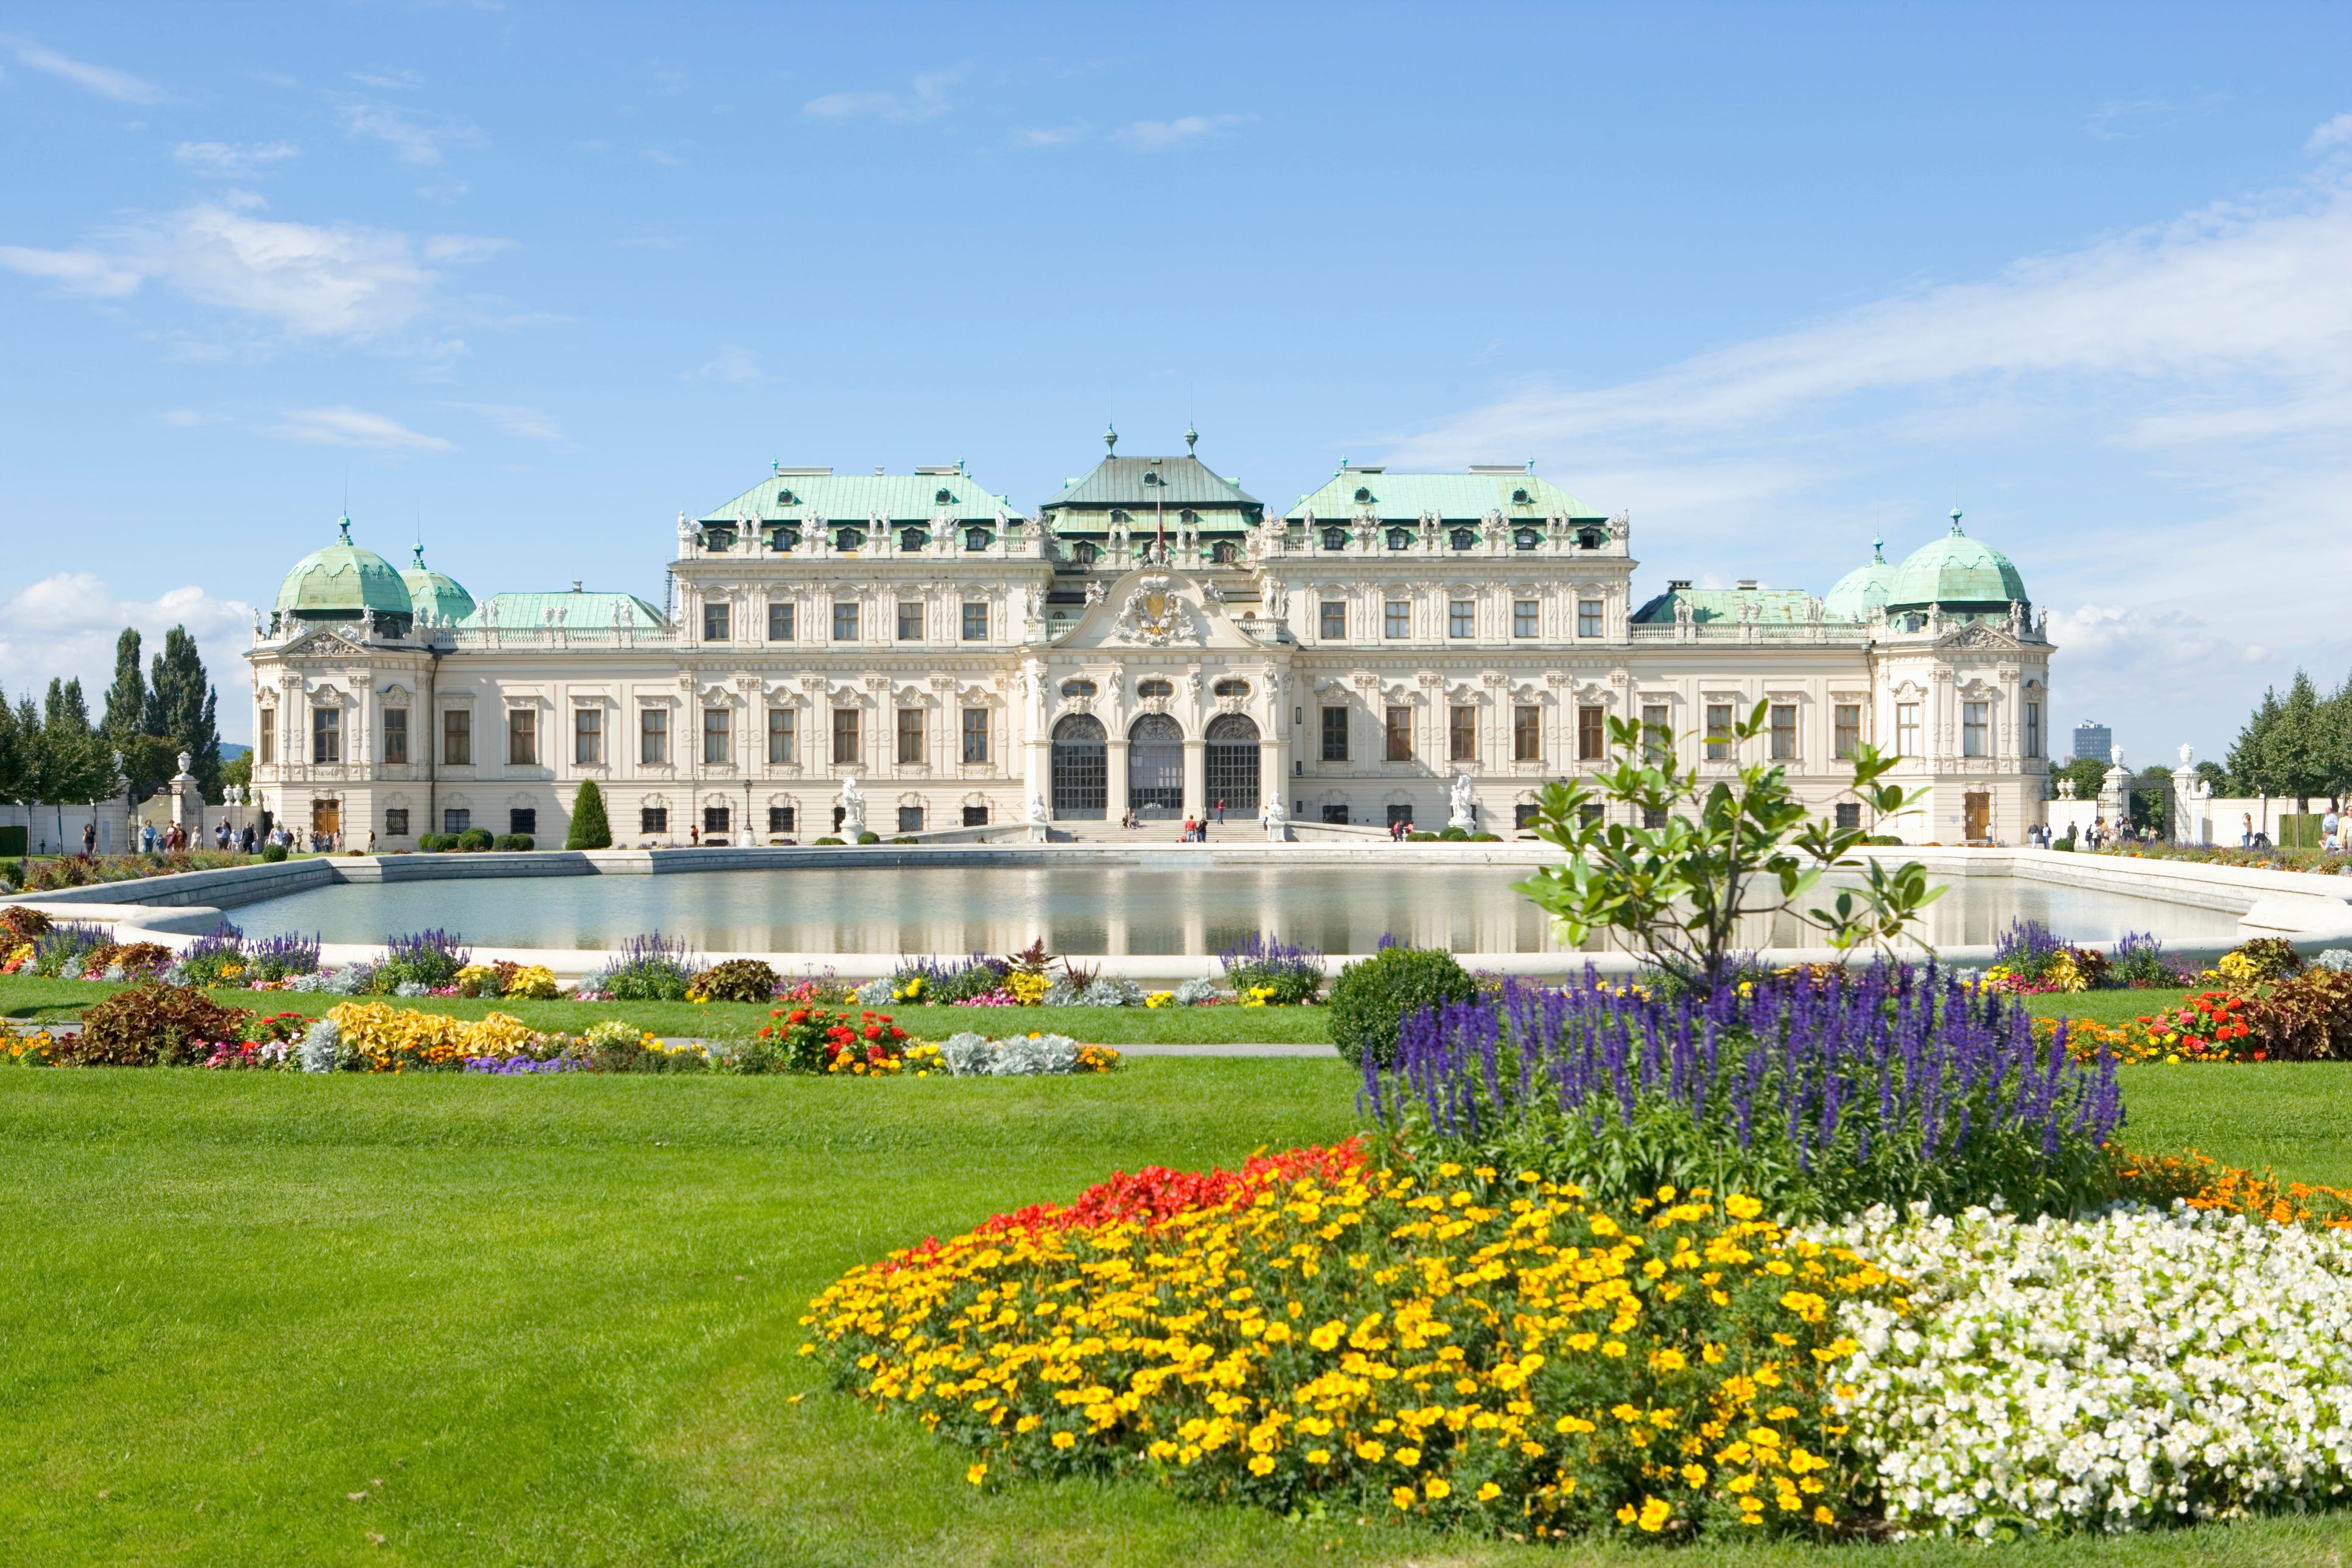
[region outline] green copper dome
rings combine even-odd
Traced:
[[[1887,606],[1896,611],[1938,605],[1946,609],[1998,607],[2029,599],[2021,576],[2010,560],[2000,552],[1964,534],[1956,508],[1949,534],[1917,550],[1901,564],[1887,596]]]
[[[427,568],[423,559],[421,543],[415,547],[415,567],[400,574],[416,614],[428,618],[430,624],[453,625],[475,612],[476,601],[455,579]]]
[[[357,619],[365,611],[405,620],[413,615],[412,599],[400,574],[384,559],[351,542],[349,518],[341,521],[341,541],[303,558],[284,578],[276,604],[277,610],[311,620]]]
[[[1845,621],[1874,619],[1887,604],[1897,569],[1884,559],[1884,539],[1874,537],[1872,561],[1842,577],[1824,598],[1824,616],[1829,619]]]

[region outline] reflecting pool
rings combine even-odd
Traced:
[[[602,949],[654,930],[684,937],[702,951],[770,952],[956,953],[1013,952],[1041,937],[1053,952],[1129,955],[1211,954],[1258,930],[1337,953],[1372,952],[1382,938],[1471,952],[1537,952],[1558,949],[1546,921],[1511,885],[1528,873],[1519,868],[1312,867],[819,868],[330,886],[236,909],[231,917],[250,934],[315,933],[331,942],[377,943],[389,934],[440,927],[485,947]],[[2109,943],[2128,931],[2157,931],[2171,947],[2227,945],[2237,939],[2233,913],[2001,878],[1961,879],[1929,910],[1929,940],[1937,946],[1990,944],[2013,918],[2038,920],[2071,942]],[[1797,922],[1782,918],[1742,935],[1753,946],[1815,945]]]

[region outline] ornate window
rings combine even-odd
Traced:
[[[835,766],[856,766],[860,764],[860,737],[859,710],[854,708],[840,708],[833,710],[833,762]]]
[[[1770,757],[1776,761],[1792,761],[1798,757],[1797,707],[1792,704],[1776,704],[1769,709]]]
[[[1373,500],[1372,493],[1366,487],[1359,487],[1354,493],[1353,499],[1357,503],[1363,504],[1370,503]]]
[[[1519,600],[1513,604],[1513,634],[1515,637],[1528,638],[1539,636],[1539,601]]]
[[[1602,548],[1607,541],[1607,534],[1603,530],[1597,528],[1586,528],[1578,531],[1577,540],[1580,548],[1587,550],[1597,550]]]
[[[989,715],[986,708],[968,708],[961,710],[961,760],[966,764],[985,763],[988,760]]]
[[[1410,637],[1410,603],[1405,601],[1388,601],[1384,606],[1384,638],[1402,639]]]
[[[1237,552],[1234,543],[1229,541],[1219,541],[1213,545],[1211,554],[1212,563],[1222,564],[1233,564],[1236,559]]]
[[[1163,714],[1144,714],[1129,729],[1129,809],[1148,815],[1174,814],[1183,809],[1183,735],[1176,721]]]
[[[1180,523],[1188,527],[1197,523],[1198,520],[1197,512],[1189,509],[1180,510]]]
[[[1524,488],[1515,489],[1512,497],[1513,505],[1528,505],[1532,503],[1528,490]]]
[[[908,603],[902,602],[897,606],[897,638],[901,641],[921,641],[924,634],[924,605],[919,602]]]
[[[1448,636],[1452,638],[1469,638],[1475,637],[1475,601],[1457,601],[1449,602],[1448,623]]]
[[[1858,704],[1838,704],[1833,709],[1834,759],[1841,761],[1851,759],[1855,753],[1862,741],[1862,707]]]
[[[646,806],[640,808],[640,833],[646,835],[667,835],[667,815],[666,806]]]
[[[1321,601],[1319,606],[1318,636],[1324,639],[1341,640],[1346,637],[1346,605],[1344,601]]]
[[[1213,720],[1205,731],[1204,780],[1207,805],[1239,813],[1253,813],[1259,807],[1261,763],[1260,733],[1254,721],[1243,714],[1226,714]]]
[[[1982,758],[1990,754],[1989,714],[1990,704],[1984,701],[1969,701],[1962,703],[1962,755],[1968,757]]]
[[[935,492],[935,504],[943,506],[951,504],[955,500],[949,489],[942,488]]]
[[[641,726],[640,762],[646,764],[666,764],[668,761],[668,711],[660,708],[647,708],[641,710]]]
[[[1896,756],[1906,758],[1916,758],[1924,755],[1922,713],[1922,704],[1914,701],[1896,704]]]
[[[603,763],[602,709],[583,707],[574,710],[575,731],[575,764],[594,765]]]
[[[443,712],[442,763],[457,766],[470,765],[471,709],[448,709]]]
[[[987,605],[983,602],[969,602],[961,605],[961,630],[963,641],[986,641],[988,633]]]
[[[1452,531],[1449,536],[1450,546],[1456,550],[1467,550],[1475,547],[1478,541],[1477,533],[1473,529],[1460,528]]]
[[[772,765],[791,764],[794,760],[795,716],[793,709],[774,708],[767,711],[768,762]]]
[[[898,709],[897,712],[897,760],[901,764],[920,764],[923,761],[923,710],[919,709]]]
[[[1412,758],[1412,711],[1410,707],[1391,706],[1385,709],[1385,759],[1390,762],[1411,762]]]
[[[838,642],[855,641],[858,638],[859,605],[854,602],[836,602],[833,607],[833,640]]]
[[[1064,698],[1090,698],[1097,694],[1098,687],[1092,679],[1078,678],[1065,681],[1059,689]]]
[[[1531,529],[1519,529],[1514,535],[1515,547],[1520,550],[1534,550],[1540,544],[1541,537],[1538,531]]]
[[[866,542],[866,536],[863,530],[853,528],[844,528],[838,531],[835,537],[835,548],[844,551],[854,551],[862,549]]]
[[[782,489],[778,494],[776,504],[781,507],[788,507],[799,504],[799,499],[791,489]]]
[[[1073,558],[1079,565],[1091,565],[1097,560],[1098,552],[1097,547],[1090,542],[1079,542],[1074,546]]]
[[[388,708],[383,711],[383,760],[386,764],[405,764],[408,761],[408,745],[407,710]]]
[[[795,607],[790,601],[771,601],[768,605],[768,641],[793,641],[795,634]]]
[[[1578,637],[1596,638],[1603,636],[1604,601],[1579,600],[1578,610]]]
[[[797,548],[803,541],[800,529],[787,527],[776,530],[772,536],[772,549],[788,552]]]
[[[1516,762],[1539,762],[1541,758],[1541,710],[1538,706],[1520,705],[1513,709],[1513,755]]]
[[[1097,820],[1106,818],[1108,795],[1107,733],[1100,722],[1089,715],[1079,714],[1064,717],[1053,731],[1050,768],[1051,806],[1056,817]]]
[[[1475,762],[1476,758],[1476,710],[1475,706],[1457,705],[1449,709],[1449,760],[1455,762]]]
[[[1164,699],[1173,696],[1172,682],[1163,678],[1150,678],[1139,681],[1137,689],[1139,697],[1148,699],[1156,698]]]
[[[1606,751],[1605,736],[1604,710],[1597,705],[1582,705],[1578,709],[1578,755],[1580,761],[1597,761],[1602,759]]]
[[[1705,710],[1706,727],[1705,734],[1706,760],[1712,762],[1731,761],[1732,704],[1707,704]]]
[[[909,528],[902,531],[899,543],[901,551],[917,552],[924,548],[928,542],[928,534],[922,529]]]
[[[702,761],[709,765],[725,764],[731,760],[730,737],[730,711],[723,708],[711,708],[704,710]]]
[[[1346,762],[1349,758],[1349,726],[1348,709],[1343,706],[1327,706],[1321,709],[1321,758],[1327,762]]]
[[[1412,544],[1413,537],[1411,530],[1403,528],[1394,528],[1388,531],[1386,542],[1388,548],[1393,551],[1408,550]]]
[[[703,638],[706,642],[724,642],[730,637],[730,605],[722,601],[705,601],[702,613]]]
[[[1338,551],[1346,549],[1348,539],[1346,530],[1334,526],[1323,529],[1321,532],[1321,547],[1328,551]]]
[[[1109,514],[1109,521],[1115,525],[1123,525],[1129,521],[1129,515],[1122,510],[1113,510]]]
[[[992,536],[990,531],[983,528],[971,528],[966,531],[964,536],[964,548],[968,551],[984,551],[991,547]]]
[[[1247,680],[1236,678],[1231,678],[1215,681],[1212,693],[1218,698],[1237,698],[1249,696],[1251,686]]]
[[[321,706],[312,710],[312,742],[310,761],[314,764],[333,764],[341,762],[341,712],[339,709]]]

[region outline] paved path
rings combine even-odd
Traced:
[[[1305,1058],[1337,1059],[1339,1054],[1336,1046],[1325,1044],[1279,1043],[1232,1043],[1224,1044],[1142,1044],[1108,1046],[1124,1056],[1143,1057],[1239,1058]]]

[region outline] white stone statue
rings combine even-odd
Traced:
[[[1026,809],[1026,822],[1033,826],[1045,826],[1050,820],[1050,808],[1045,795],[1041,792],[1032,792],[1029,797]]]
[[[678,553],[681,557],[690,554],[696,541],[696,529],[682,510],[677,516]]]
[[[2179,766],[2181,771],[2189,771],[2193,768],[2194,755],[2194,749],[2191,744],[2184,743],[2178,748]]]
[[[1103,582],[1099,579],[1092,579],[1087,584],[1085,602],[1088,607],[1101,604],[1106,596],[1106,591]]]
[[[177,771],[174,782],[190,777],[190,769],[193,758],[191,752],[183,750],[175,756]]]
[[[1474,832],[1476,827],[1474,799],[1475,786],[1471,776],[1466,771],[1454,776],[1450,791],[1451,809],[1448,826]]]
[[[267,635],[262,613],[257,607],[253,612],[253,626],[256,642],[263,640]]]
[[[2028,617],[2026,607],[2022,602],[2012,600],[2009,606],[2009,625],[2011,636],[2021,640],[2024,637]]]
[[[1203,599],[1209,602],[1220,604],[1224,603],[1225,594],[1220,583],[1214,580],[1210,580],[1202,584],[1201,590]]]
[[[842,785],[841,799],[844,814],[839,832],[845,837],[854,837],[866,830],[864,795],[856,779],[853,776],[845,779]]]

